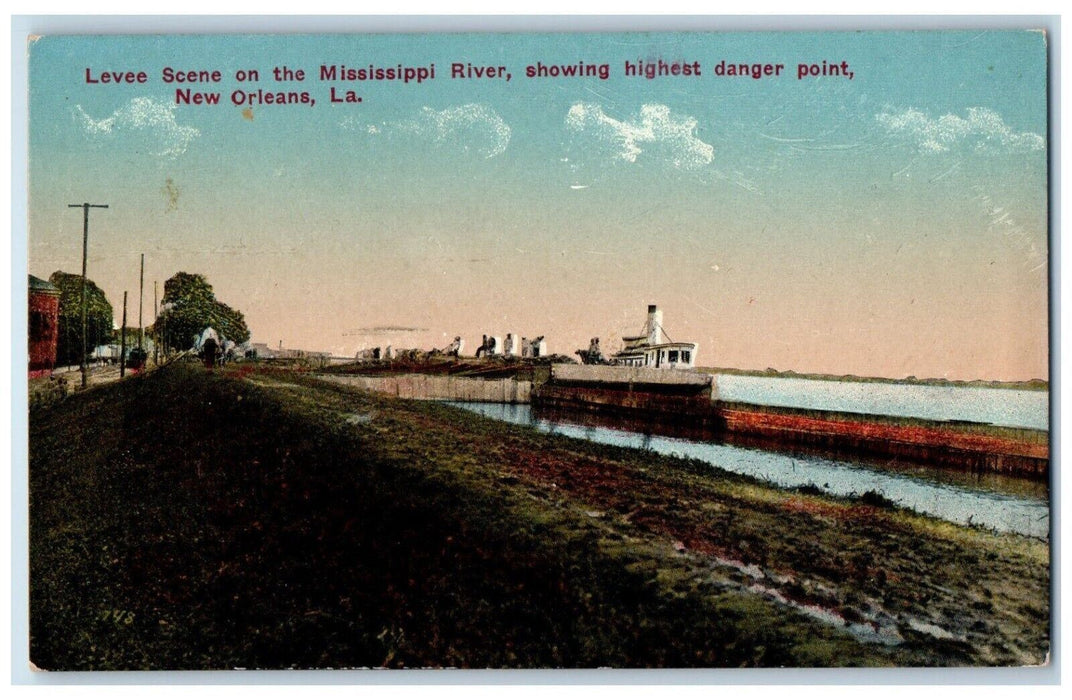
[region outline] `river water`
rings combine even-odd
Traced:
[[[1001,389],[983,387],[939,386],[877,382],[836,381],[795,378],[716,374],[718,399],[768,405],[941,420],[955,420],[979,422],[1003,426],[1049,430],[1049,391]]]
[[[648,450],[661,454],[699,460],[731,472],[752,476],[784,488],[812,486],[832,495],[849,496],[875,491],[900,506],[958,524],[973,524],[1005,533],[1015,533],[1047,540],[1049,531],[1049,507],[1047,498],[1013,495],[872,468],[860,463],[786,454],[757,449],[653,435],[603,427],[579,425],[562,419],[549,420],[536,416],[529,404],[512,404],[449,402],[455,406],[495,419],[533,427],[539,431],[618,446]]]

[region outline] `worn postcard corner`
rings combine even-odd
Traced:
[[[29,634],[32,666],[64,671],[129,670],[520,668],[1030,667],[1049,664],[1051,620],[1047,46],[1032,30],[934,31],[100,35],[29,36],[28,315]]]

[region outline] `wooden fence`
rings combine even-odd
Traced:
[[[326,375],[317,375],[320,379],[379,393],[383,393],[402,398],[430,400],[448,400],[472,402],[530,403],[532,382],[509,378],[501,379],[478,379],[452,376],[415,374],[384,376]]]

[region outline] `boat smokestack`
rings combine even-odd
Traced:
[[[662,324],[662,312],[653,304],[648,306],[647,331],[649,345],[650,344],[654,345],[663,343]]]

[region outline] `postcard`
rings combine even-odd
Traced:
[[[36,670],[837,668],[1047,667],[1051,656],[1048,35],[1039,29],[896,31],[57,35],[29,37],[28,288],[29,661]]]

